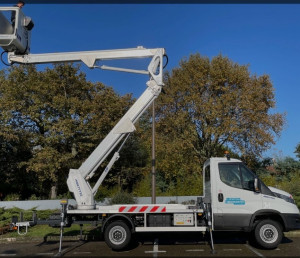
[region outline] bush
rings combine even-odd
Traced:
[[[110,197],[116,195],[119,191],[119,187],[117,186],[113,187],[109,187],[105,186],[102,185],[98,190],[94,198],[97,201],[103,202],[105,198],[109,197],[110,195]]]
[[[277,184],[277,182],[276,177],[269,174],[262,174],[264,175],[260,175],[260,179],[263,181],[266,186],[278,187]]]
[[[67,191],[69,192],[62,194],[60,194],[55,198],[59,200],[64,199],[72,199],[75,197],[70,193],[72,192]]]
[[[156,183],[156,195],[159,196],[203,196],[203,182],[202,175],[198,174],[185,176],[186,177],[177,177],[176,181],[172,181],[168,182],[164,179],[157,172]],[[134,190],[134,195],[142,197],[147,197],[151,196],[152,190],[151,186],[152,182],[150,175],[146,175],[143,180],[140,181],[136,186]]]
[[[11,193],[13,194],[8,194],[4,199],[4,201],[16,201],[20,200],[20,195],[16,193]]]
[[[293,197],[298,207],[300,208],[300,188],[299,184],[300,180],[300,174],[296,173],[298,174],[293,174],[289,180],[286,176],[281,182],[280,181],[278,188],[279,188],[291,194]]]
[[[285,191],[291,194],[293,197],[298,207],[300,208],[300,188],[299,184],[300,180],[300,176],[299,172],[297,172],[289,175],[289,177],[285,176],[275,176],[265,174],[260,177],[264,183],[268,186],[272,186]]]
[[[41,198],[36,196],[35,194],[32,194],[29,198],[28,200],[41,200]]]
[[[135,197],[131,194],[126,192],[120,191],[111,198],[109,202],[110,205],[119,204],[133,204],[137,203],[137,201]]]
[[[134,187],[133,192],[135,196],[143,197],[147,197],[151,196],[152,190],[152,182],[150,174],[146,175],[145,175],[143,179]]]
[[[194,200],[189,200],[187,201],[183,201],[182,204],[185,205],[195,205],[196,203],[196,201]]]

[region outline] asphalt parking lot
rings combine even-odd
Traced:
[[[53,257],[57,256],[70,257],[300,257],[300,237],[285,237],[277,249],[271,250],[263,250],[248,242],[248,238],[242,234],[232,234],[228,233],[216,235],[214,237],[216,253],[212,254],[209,242],[202,235],[192,234],[177,235],[164,233],[166,234],[154,234],[139,237],[139,241],[134,241],[132,245],[127,249],[119,252],[113,251],[106,245],[104,241],[64,241],[62,245],[62,252],[58,254],[59,241],[21,242],[6,242],[2,241],[0,245],[0,257]]]

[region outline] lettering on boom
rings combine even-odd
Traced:
[[[226,198],[225,203],[226,204],[242,205],[245,205],[245,200],[241,200],[240,198]]]
[[[77,180],[76,178],[75,180],[78,191],[81,197],[82,195],[83,197],[81,189]]]

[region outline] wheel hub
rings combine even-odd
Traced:
[[[262,240],[267,243],[273,243],[277,240],[279,235],[277,230],[274,226],[270,224],[265,224],[267,225],[262,226],[259,233]]]
[[[115,231],[113,234],[113,238],[118,241],[122,238],[122,232],[118,231]]]
[[[127,236],[126,232],[124,228],[120,226],[116,226],[112,228],[109,233],[109,238],[112,243],[116,245],[120,245],[121,244],[125,241]]]
[[[265,234],[265,237],[269,239],[273,238],[274,234],[274,232],[272,230],[268,229],[267,229],[264,234]]]

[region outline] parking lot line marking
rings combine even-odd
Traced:
[[[3,255],[4,257],[11,256],[16,256],[16,254],[0,254],[1,258]]]
[[[265,256],[253,248],[247,244],[245,244],[246,247],[257,255],[261,257],[265,258]]]
[[[85,241],[81,241],[78,243],[75,242],[74,244],[67,248],[62,250],[62,251],[55,254],[54,257],[58,257],[62,256],[67,253],[81,246],[86,243]]]
[[[156,258],[158,253],[165,253],[167,252],[163,250],[161,251],[158,250],[158,239],[155,239],[154,242],[153,247],[153,251],[145,251],[145,253],[153,253],[153,257]]]
[[[222,249],[225,251],[242,251],[242,249]]]
[[[201,252],[205,250],[203,249],[191,249],[187,250],[184,251],[188,252]]]
[[[161,251],[157,250],[159,251],[145,251],[145,253],[165,253],[167,252],[163,250]]]
[[[158,239],[155,239],[153,249],[153,251],[157,253],[158,251]]]

